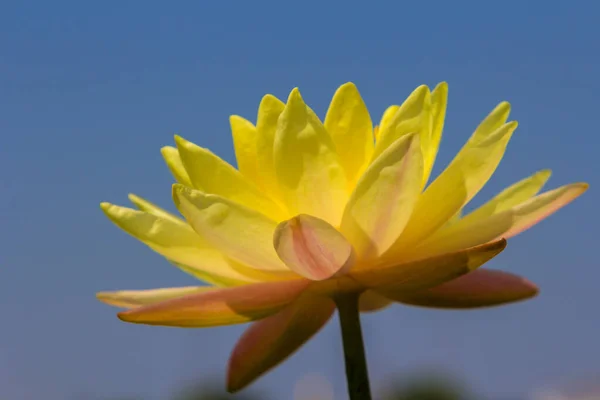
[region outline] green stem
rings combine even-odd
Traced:
[[[361,328],[358,304],[359,293],[351,293],[337,296],[335,300],[338,310],[342,336],[348,391],[350,400],[371,400],[370,387],[363,340]]]

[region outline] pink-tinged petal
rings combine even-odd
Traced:
[[[484,264],[502,251],[506,245],[506,240],[502,240],[442,255],[390,266],[375,267],[367,269],[356,269],[350,273],[351,277],[366,287],[373,288],[379,293],[387,296],[387,293],[411,292],[430,288],[459,277],[472,271]]]
[[[120,319],[127,322],[154,325],[188,327],[206,327],[242,323],[263,318],[275,313],[290,303],[301,294],[310,282],[306,280],[293,280],[291,281],[267,282],[229,288],[216,288],[212,290],[125,311],[118,314]]]
[[[144,290],[124,290],[108,292],[100,292],[96,294],[97,299],[107,304],[118,307],[127,308],[133,308],[158,303],[163,301],[182,297],[187,295],[215,290],[209,286],[191,286],[185,287],[164,288]]]
[[[361,294],[359,298],[359,308],[360,312],[376,312],[388,307],[392,303],[389,299],[379,294],[373,290],[367,290]]]
[[[276,314],[254,323],[243,335],[238,342],[231,355],[229,362],[227,387],[229,392],[237,392],[289,357],[322,328],[329,320],[335,309],[333,301],[326,297],[310,296],[299,297],[295,302]]]
[[[464,309],[487,307],[500,305],[528,299],[537,295],[538,289],[535,285],[524,278],[502,271],[486,269],[479,269],[456,279],[426,290],[412,293],[400,293],[396,295],[387,291],[386,296],[391,299],[406,304],[431,308]]]
[[[351,245],[342,234],[327,222],[321,219],[308,215],[301,214],[278,225],[273,236],[274,247],[280,259],[293,271],[311,280],[323,280],[329,278],[339,272],[345,272],[351,267],[354,260],[353,249]]]
[[[584,193],[590,186],[586,183],[574,183],[546,192],[531,199],[512,209],[515,215],[512,227],[502,235],[502,237],[509,238],[514,236],[526,230],[554,213]]]
[[[353,245],[359,259],[372,259],[377,258],[391,247],[401,234],[410,218],[412,211],[421,191],[423,160],[419,136],[415,134],[405,134],[388,147],[367,169],[358,182],[345,208],[340,229]]]
[[[454,224],[442,229],[417,246],[405,252],[404,257],[411,259],[420,258],[423,254],[435,255],[477,245],[502,238],[510,238],[538,223],[563,207],[585,192],[588,186],[584,183],[575,183],[558,188],[528,199],[513,207],[505,209],[506,202],[499,205],[500,211],[487,216],[483,212],[481,218],[472,218],[470,214]]]

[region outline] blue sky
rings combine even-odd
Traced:
[[[500,100],[509,100],[520,125],[495,176],[474,202],[479,203],[509,184],[545,167],[555,171],[548,187],[584,180],[592,184],[588,193],[555,216],[513,240],[491,266],[523,274],[541,286],[541,297],[526,303],[485,311],[461,312],[430,311],[396,306],[364,320],[371,374],[376,388],[386,377],[433,365],[447,368],[483,394],[525,393],[540,385],[599,373],[597,337],[599,333],[597,240],[599,168],[597,122],[600,97],[599,5],[590,1],[576,3],[553,1],[367,3],[197,2],[60,2],[7,3],[0,6],[0,283],[0,397],[7,399],[91,399],[137,393],[148,399],[160,399],[183,384],[208,378],[223,382],[228,354],[244,326],[195,331],[127,325],[117,320],[112,309],[95,301],[95,291],[191,284],[192,280],[107,221],[97,205],[104,200],[126,205],[129,191],[173,209],[169,192],[172,180],[158,151],[176,132],[234,162],[227,116],[235,113],[254,120],[260,96],[269,92],[283,98],[297,85],[308,103],[322,116],[336,87],[349,80],[356,83],[376,120],[388,104],[400,102],[417,85],[448,81],[450,89],[448,115],[435,174],[450,160],[479,122]],[[294,382],[306,374],[318,372],[332,381],[338,398],[344,398],[343,364],[336,319],[292,359],[253,387],[278,399],[290,399]]]

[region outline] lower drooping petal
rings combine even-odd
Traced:
[[[182,287],[164,288],[144,290],[125,290],[106,292],[98,292],[96,295],[97,299],[107,304],[124,308],[133,308],[158,303],[164,301],[181,297],[191,294],[209,291],[215,289],[209,286],[190,286],[188,287]]]
[[[391,304],[391,300],[379,294],[373,290],[366,290],[360,295],[359,300],[359,311],[362,312],[366,312],[366,313],[379,311],[387,307]]]
[[[390,264],[363,270],[359,269],[350,272],[350,276],[363,285],[387,297],[387,293],[412,292],[433,287],[471,272],[500,253],[506,247],[506,240],[500,240],[491,243],[451,253],[395,265]]]
[[[331,299],[324,297],[307,296],[301,296],[294,302],[276,314],[254,323],[241,337],[231,355],[229,362],[227,385],[228,391],[233,392],[240,390],[293,354],[297,350],[323,327],[331,317],[335,309],[335,305]]]
[[[273,238],[273,245],[281,260],[293,271],[311,280],[323,280],[329,278],[337,273],[347,271],[354,261],[354,254],[352,246],[340,232],[324,220],[308,215],[302,214],[281,223],[277,226]]]
[[[292,281],[284,281],[252,284],[229,288],[214,288],[210,290],[125,311],[118,314],[121,320],[128,322],[152,325],[187,327],[205,327],[243,323],[263,318],[275,313],[296,299],[309,284],[308,280],[294,280]]]
[[[533,297],[538,293],[538,289],[534,284],[523,278],[503,271],[484,269],[479,269],[453,280],[432,288],[411,293],[394,293],[390,291],[385,293],[388,298],[401,303],[418,306],[434,308],[463,309],[477,308],[495,306],[527,299]]]

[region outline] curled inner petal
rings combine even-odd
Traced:
[[[312,280],[321,280],[326,279],[338,273],[343,273],[350,268],[354,260],[352,246],[339,231],[325,221],[318,218],[302,214],[281,223],[276,228],[273,239],[275,250],[283,262],[292,270],[299,274]]]

